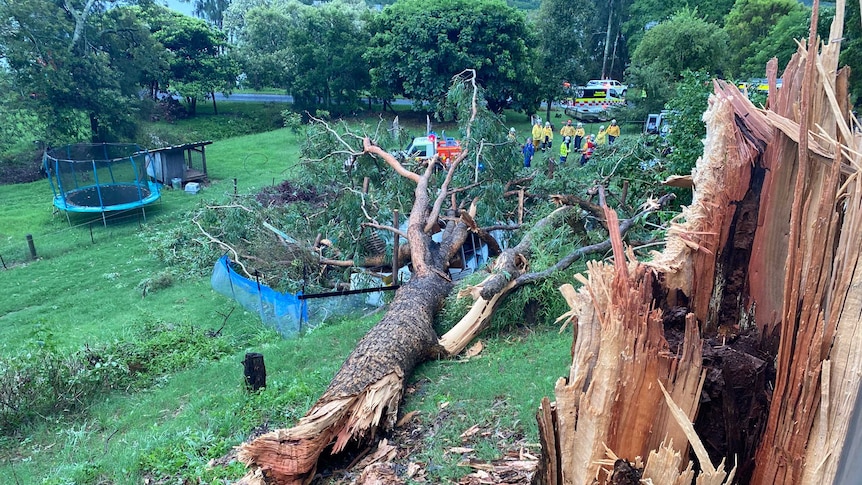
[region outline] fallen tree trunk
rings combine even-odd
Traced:
[[[399,173],[415,182],[414,204],[409,217],[407,234],[413,268],[412,278],[397,291],[385,316],[359,343],[335,376],[326,391],[295,427],[268,433],[241,447],[237,457],[251,469],[240,483],[253,484],[273,483],[286,484],[308,484],[314,476],[319,458],[327,449],[330,454],[338,454],[350,443],[361,443],[374,438],[379,427],[388,428],[394,425],[406,375],[410,375],[417,364],[440,352],[432,318],[453,286],[447,274],[449,262],[468,234],[467,226],[460,222],[447,225],[440,244],[431,241],[431,221],[436,221],[436,210],[427,211],[431,205],[429,182],[434,169],[433,160],[422,175],[406,171],[393,156],[373,146],[367,138],[364,143],[366,152],[379,156]],[[466,155],[466,151],[449,167],[450,174]],[[446,196],[445,181],[440,192]],[[440,207],[438,198],[433,207]]]

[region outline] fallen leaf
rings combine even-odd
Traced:
[[[396,427],[401,427],[410,422],[415,416],[419,414],[419,411],[415,410],[406,414],[396,423]]]
[[[471,436],[479,431],[480,431],[480,429],[478,425],[473,425],[459,436],[463,439]]]
[[[417,473],[421,472],[423,465],[419,463],[414,462],[410,462],[407,467],[406,474],[408,478],[412,478],[417,475]]]
[[[473,448],[465,447],[452,447],[447,450],[447,451],[453,453],[460,453],[458,454],[468,453],[474,451],[474,449]]]
[[[469,359],[469,358],[474,357],[481,353],[484,349],[484,345],[482,341],[478,341],[467,350],[464,356]]]

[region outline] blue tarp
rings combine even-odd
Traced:
[[[242,307],[251,312],[258,314],[264,323],[275,328],[282,336],[287,337],[295,336],[303,329],[303,325],[308,325],[308,310],[306,302],[297,298],[301,293],[295,294],[283,294],[255,281],[250,280],[240,275],[233,270],[230,264],[230,260],[226,254],[220,258],[214,266],[211,281],[212,288],[219,293],[235,300],[240,303]]]

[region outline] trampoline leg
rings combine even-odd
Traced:
[[[143,216],[143,220],[145,224],[146,222],[146,214],[144,206],[141,206]]]
[[[70,218],[68,214],[68,211],[64,211],[65,215],[67,219],[67,223],[68,223],[70,227],[72,226]]]
[[[105,213],[103,210],[101,213],[101,216],[103,220],[103,226],[106,227],[107,227]]]

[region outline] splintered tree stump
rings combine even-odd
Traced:
[[[692,483],[688,443],[699,461],[697,484],[817,485],[834,483],[842,461],[859,460],[846,450],[850,421],[859,398],[862,363],[862,204],[862,135],[851,115],[848,91],[849,69],[838,69],[846,1],[838,0],[828,40],[817,38],[818,2],[813,5],[808,42],[801,42],[782,75],[783,86],[777,89],[778,68],[775,58],[767,65],[768,109],[757,109],[734,85],[717,79],[704,118],[707,128],[703,154],[693,171],[694,199],[669,228],[664,250],[642,264],[614,244],[614,265],[591,261],[578,289],[562,288],[572,310],[564,315],[577,325],[570,376],[557,382],[555,403],[542,402],[540,436],[543,446],[542,483],[591,484],[619,483],[620,464],[647,460],[642,479],[657,483]],[[685,337],[671,341],[669,329],[677,327],[685,314]],[[677,373],[702,366],[704,373],[695,384],[692,373]],[[666,422],[669,411],[683,431],[683,436]],[[656,401],[653,386],[661,387],[666,402]],[[723,465],[739,465],[727,475]],[[670,437],[657,446],[655,438]],[[708,345],[700,344],[700,329]],[[698,412],[697,428],[690,423]]]
[[[247,389],[252,391],[256,391],[266,387],[266,372],[263,353],[247,353],[243,361],[244,367],[245,384]]]

